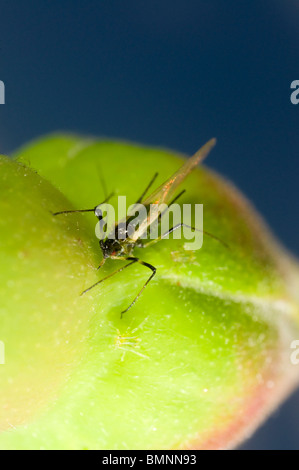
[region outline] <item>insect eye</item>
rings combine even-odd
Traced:
[[[97,206],[94,211],[96,217],[100,219],[104,218],[103,217],[103,214],[101,209]]]

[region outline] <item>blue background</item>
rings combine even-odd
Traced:
[[[290,103],[290,83],[299,78],[299,0],[262,0],[247,2],[224,0],[182,0],[30,1],[1,0],[0,25],[0,78],[6,85],[6,104],[0,107],[0,137],[1,153],[9,153],[30,139],[55,130],[65,130],[124,139],[171,148],[190,154],[213,135],[218,138],[217,148],[209,158],[208,165],[234,181],[254,203],[286,246],[299,255],[298,231],[299,107]],[[299,449],[299,393],[296,393],[243,448]]]

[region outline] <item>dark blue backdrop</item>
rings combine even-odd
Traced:
[[[250,2],[206,0],[112,0],[100,1],[54,0],[32,1],[1,0],[0,17],[0,79],[6,84],[6,104],[0,107],[0,135],[1,153],[8,153],[29,139],[54,130],[69,130],[104,136],[123,138],[144,143],[170,147],[190,154],[212,135],[218,137],[218,145],[207,163],[235,182],[249,197],[264,215],[280,239],[298,255],[299,251],[298,235],[299,107],[290,103],[290,83],[299,78],[299,0],[254,0]],[[249,448],[299,448],[299,393],[245,446]]]

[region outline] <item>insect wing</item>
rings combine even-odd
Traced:
[[[139,224],[139,227],[134,234],[133,240],[136,241],[145,233],[150,225],[156,221],[159,216],[159,204],[167,204],[180,184],[197,165],[206,158],[216,143],[216,139],[211,139],[192,156],[186,161],[182,167],[177,170],[168,180],[161,185],[141,203],[148,208],[151,206],[151,211],[149,211],[146,219]]]
[[[216,139],[212,139],[202,147],[191,157],[186,161],[182,167],[177,170],[168,180],[159,187],[149,196],[142,203],[145,205],[152,204],[156,204],[167,203],[170,199],[177,188],[180,184],[187,176],[210,152],[216,143]]]

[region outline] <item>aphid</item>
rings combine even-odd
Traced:
[[[131,218],[130,216],[118,222],[114,228],[115,237],[107,237],[100,241],[100,245],[103,257],[98,269],[102,267],[108,258],[115,260],[124,260],[129,261],[129,263],[100,280],[81,293],[83,295],[104,281],[134,264],[139,263],[151,270],[151,274],[137,295],[127,308],[121,312],[121,316],[129,310],[135,303],[146,287],[156,274],[156,268],[152,265],[136,257],[133,252],[135,248],[145,248],[167,237],[168,235],[181,227],[185,227],[202,232],[207,235],[215,239],[227,247],[227,245],[215,236],[206,231],[202,231],[182,223],[176,225],[166,232],[157,238],[144,244],[143,236],[148,230],[152,223],[158,222],[162,215],[158,210],[158,204],[168,203],[178,187],[187,176],[209,153],[216,143],[216,139],[211,139],[179,168],[166,182],[161,185],[149,196],[144,200],[146,194],[154,182],[158,174],[156,173],[145,190],[136,202],[136,205],[141,203],[146,208],[147,216],[140,222],[137,230],[129,236],[128,232],[128,228]],[[76,212],[94,212],[96,216],[100,219],[99,210],[97,206],[93,209],[64,211],[55,213],[54,215],[66,214]],[[182,190],[169,204],[169,207],[186,191]],[[149,214],[149,209],[153,203],[157,208],[156,212]],[[110,199],[112,194],[105,199],[102,204]],[[125,237],[123,236],[125,230]],[[120,231],[122,235],[120,238]]]

